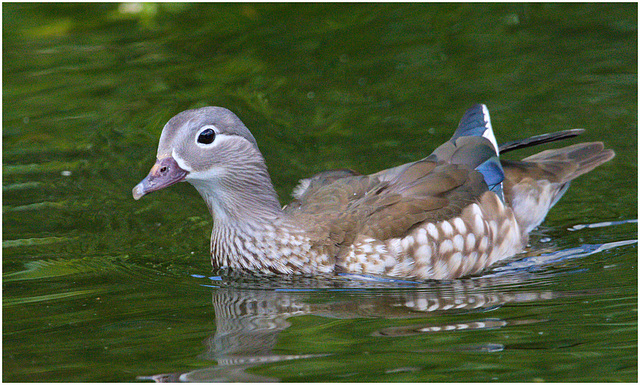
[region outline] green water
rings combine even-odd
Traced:
[[[265,381],[637,381],[637,4],[203,4],[4,4],[3,9],[3,381],[144,381],[164,373],[164,379]],[[451,135],[464,111],[477,101],[488,105],[499,142],[570,128],[586,128],[582,141],[602,140],[618,154],[612,161],[577,180],[533,236],[526,254],[475,277],[447,282],[370,282],[358,277],[338,277],[335,281],[237,276],[211,272],[207,251],[212,218],[195,190],[185,182],[134,202],[130,190],[152,167],[163,123],[181,110],[208,105],[221,105],[235,111],[256,136],[283,204],[299,178],[327,169],[348,167],[366,173],[422,158]]]

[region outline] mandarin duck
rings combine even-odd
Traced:
[[[529,232],[541,224],[550,208],[563,196],[573,179],[612,159],[615,154],[600,142],[583,143],[541,152],[518,161],[499,159],[500,153],[577,135],[584,130],[571,130],[542,135],[497,146],[487,107],[478,103],[466,111],[451,139],[437,148],[426,158],[364,176],[350,170],[325,171],[300,181],[293,193],[293,201],[282,208],[257,143],[249,130],[234,113],[222,107],[207,107],[184,111],[170,119],[163,129],[159,142],[156,162],[147,176],[133,190],[134,199],[183,181],[191,183],[204,199],[213,218],[211,241],[211,258],[214,268],[228,267],[232,269],[269,273],[314,275],[343,273],[366,274],[419,279],[453,279],[479,272],[497,262],[521,252],[527,244]]]

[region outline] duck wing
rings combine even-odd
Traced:
[[[476,201],[481,194],[490,189],[501,195],[501,184],[504,177],[497,155],[497,148],[485,105],[475,105],[465,113],[453,137],[424,159],[368,175],[356,175],[352,172],[331,173],[329,179],[312,177],[306,187],[299,193],[293,205],[287,206],[286,211],[308,226],[322,229],[321,233],[331,233],[333,239],[348,243],[357,236],[366,236],[381,240],[403,236],[413,228],[427,222],[437,222],[457,217],[466,206]]]

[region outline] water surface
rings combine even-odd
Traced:
[[[365,4],[8,4],[3,5],[3,381],[145,381],[149,380],[338,381],[637,381],[637,4]],[[451,135],[464,111],[478,101],[489,106],[498,142],[569,128],[586,128],[582,141],[603,141],[618,154],[611,162],[578,179],[533,235],[527,252],[476,277],[444,282],[411,282],[344,275],[333,279],[254,277],[211,271],[207,252],[212,219],[194,188],[184,183],[133,202],[131,189],[152,166],[160,132],[166,120],[184,109],[216,104],[233,110],[253,132],[263,152],[283,205],[297,180],[326,169],[347,167],[367,173],[422,158]],[[536,149],[507,155],[526,157]]]

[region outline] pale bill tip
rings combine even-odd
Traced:
[[[144,187],[142,182],[141,182],[133,188],[132,193],[134,200],[138,200],[147,193],[144,191]]]

